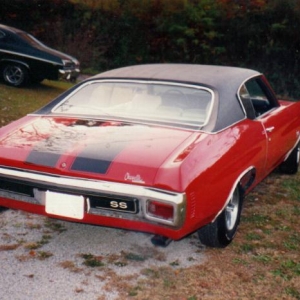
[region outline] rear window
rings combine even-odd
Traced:
[[[207,124],[211,113],[213,102],[213,92],[207,88],[165,83],[148,82],[118,81],[97,81],[83,85],[73,92],[70,96],[55,107],[52,111],[54,113],[72,115],[77,115],[100,116],[105,118],[124,119],[170,123],[183,126],[194,126],[198,128]]]

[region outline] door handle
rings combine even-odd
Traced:
[[[270,133],[276,128],[273,126],[266,128],[266,132],[269,133]]]

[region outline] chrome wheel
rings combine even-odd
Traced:
[[[6,66],[5,66],[3,70],[3,78],[7,84],[14,86],[20,86],[24,84],[26,82],[27,78],[27,71],[23,66],[15,64],[11,64]]]
[[[216,247],[220,248],[225,247],[232,241],[237,231],[240,220],[244,194],[242,189],[238,184],[235,189],[230,199],[222,213],[219,215],[215,221],[199,229],[198,230],[198,235],[200,240],[204,245],[212,247]]]
[[[232,230],[236,225],[238,219],[239,213],[240,198],[239,193],[239,189],[235,189],[235,190],[230,200],[225,209],[225,224],[228,231]]]

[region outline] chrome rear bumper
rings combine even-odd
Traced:
[[[27,171],[19,169],[0,167],[0,180],[18,184],[26,189],[33,190],[26,195],[20,192],[0,187],[0,197],[42,205],[46,205],[42,198],[43,191],[53,191],[73,195],[80,195],[84,196],[87,202],[87,213],[98,215],[143,221],[145,221],[162,224],[178,228],[180,228],[184,222],[186,210],[186,197],[185,193],[177,193],[154,188],[136,185],[96,180],[92,180],[83,178],[57,176],[52,174]],[[90,198],[97,197],[108,197],[111,199],[124,197],[133,199],[138,202],[139,209],[134,214],[125,212],[115,209],[93,208],[90,204]],[[149,214],[147,210],[147,202],[153,200],[173,206],[174,215],[172,220],[162,219]]]

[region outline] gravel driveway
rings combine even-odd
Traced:
[[[13,210],[5,210],[0,213],[0,258],[1,262],[0,277],[0,299],[7,300],[47,299],[51,300],[78,299],[119,299],[120,286],[116,283],[121,279],[128,279],[129,284],[143,277],[143,271],[159,266],[166,266],[176,269],[202,263],[205,257],[203,249],[195,234],[180,241],[173,242],[166,248],[156,247],[151,244],[151,235],[140,233],[55,220],[44,217]]]

